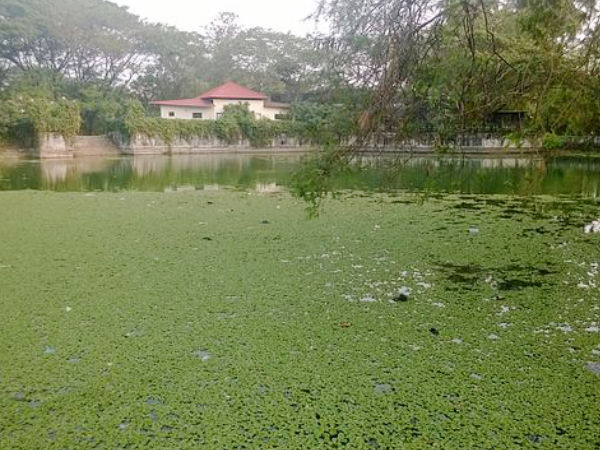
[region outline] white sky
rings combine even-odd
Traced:
[[[282,32],[291,32],[298,35],[304,35],[315,30],[315,25],[313,20],[302,21],[315,10],[318,0],[110,0],[119,5],[129,7],[129,11],[152,22],[159,22],[169,24],[186,31],[200,31],[214,19],[219,12],[233,12],[239,16],[239,23],[244,27],[253,27],[258,26]]]

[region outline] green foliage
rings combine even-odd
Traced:
[[[43,70],[32,70],[24,72],[11,74],[7,88],[0,94],[0,98],[5,102],[4,115],[0,117],[0,127],[4,130],[3,135],[11,134],[9,128],[15,126],[15,122],[30,121],[29,134],[33,134],[33,124],[37,122],[36,128],[57,130],[66,136],[73,136],[74,134],[97,135],[105,134],[116,120],[121,117],[126,106],[131,100],[131,94],[120,88],[112,88],[100,83],[85,83],[70,79],[51,71]],[[20,134],[28,128],[20,125]],[[74,116],[79,113],[79,118]],[[32,137],[22,136],[27,139]]]
[[[230,13],[221,13],[205,31],[204,35],[181,31],[173,27],[145,22],[125,8],[105,0],[5,0],[0,2],[0,83],[8,69],[23,71],[44,69],[84,83],[99,83],[112,87],[128,87],[144,102],[159,98],[173,98],[190,97],[216,83],[233,78],[256,89],[286,96],[288,100],[296,98],[308,90],[315,80],[320,59],[317,52],[309,39],[258,28],[244,29],[237,22],[237,17]]]
[[[371,100],[360,107],[367,112],[366,133],[395,133],[401,136],[415,136],[424,131],[438,133],[440,141],[452,140],[463,132],[487,129],[495,111],[506,109],[527,111],[528,120],[523,130],[526,134],[541,137],[547,132],[575,135],[599,135],[598,78],[600,55],[600,31],[595,2],[578,2],[571,0],[512,2],[476,2],[457,0],[442,2],[391,0],[383,3],[373,0],[321,0],[318,14],[327,18],[332,25],[329,40],[335,44],[331,53],[337,71],[348,83],[369,88],[372,92]],[[431,8],[436,14],[422,14]]]
[[[290,187],[292,194],[306,201],[308,205],[306,209],[310,217],[315,217],[319,215],[322,204],[329,194],[334,192],[334,179],[349,167],[348,153],[341,150],[336,146],[332,147],[325,147],[323,152],[313,155],[307,157],[301,167],[293,175]]]
[[[101,80],[111,85],[126,83],[129,72],[139,70],[140,63],[149,56],[145,49],[144,24],[133,14],[111,2],[100,0],[8,0],[0,3],[0,59],[7,61],[10,65],[21,70],[44,69],[72,77],[80,81]]]
[[[0,134],[6,140],[11,140],[28,145],[34,144],[37,134],[45,132],[59,133],[67,139],[74,137],[78,133],[80,126],[80,115],[78,103],[65,99],[54,100],[43,97],[36,97],[21,95],[4,100],[3,112],[0,116]]]
[[[553,133],[546,133],[543,138],[542,147],[547,150],[551,150],[564,149],[567,145],[567,141],[564,136],[559,136]]]
[[[177,139],[190,140],[194,138],[217,138],[230,143],[234,143],[246,138],[253,147],[265,147],[275,138],[281,135],[294,136],[294,127],[288,122],[282,122],[265,119],[256,119],[249,110],[248,105],[226,105],[222,116],[217,120],[199,120],[165,119],[148,116],[142,105],[138,102],[131,102],[126,109],[123,119],[115,123],[114,128],[129,137],[139,134],[145,136],[159,138],[169,146]]]
[[[123,111],[132,100],[131,94],[121,89],[111,89],[103,85],[93,84],[83,84],[77,83],[72,91],[71,95],[78,103],[80,107],[81,119],[81,128],[80,133],[86,135],[98,135],[105,134],[111,129],[112,123],[119,119]]]
[[[217,131],[214,121],[195,120],[175,120],[149,116],[141,103],[137,101],[132,101],[124,107],[122,118],[113,124],[113,129],[122,133],[126,136],[132,137],[138,134],[149,137],[159,138],[168,145],[171,145],[175,139],[179,138],[187,140],[197,137],[203,138],[208,137],[217,136]]]
[[[357,111],[344,104],[329,104],[304,102],[293,104],[289,119],[301,137],[315,143],[326,146],[340,145],[357,133]]]

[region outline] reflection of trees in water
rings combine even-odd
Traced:
[[[0,189],[42,189],[84,191],[89,190],[138,190],[157,191],[189,189],[204,189],[234,187],[264,192],[276,192],[288,184],[292,172],[299,166],[302,155],[207,154],[203,155],[143,156],[115,158],[83,158],[33,161],[0,161]],[[600,191],[600,159],[571,158],[531,159],[513,156],[501,158],[408,157],[404,155],[395,158],[360,155],[353,161],[357,164],[341,172],[334,181],[334,189],[358,189],[378,191],[401,190],[433,192],[492,193],[527,195],[546,193],[551,194],[580,194],[596,197]]]
[[[543,184],[547,174],[547,168],[546,161],[542,159],[538,164],[531,164],[527,169],[523,177],[519,193],[526,196],[538,194],[543,194]]]
[[[546,193],[556,193],[594,195],[600,183],[600,161],[587,160],[595,167],[571,167],[562,160],[546,160],[542,158],[506,157],[467,157],[453,158],[445,156],[436,157],[406,156],[395,157],[392,161],[362,155],[353,161],[359,165],[359,169],[351,169],[344,172],[334,184],[336,188],[354,188],[378,190],[403,190],[427,192],[446,192],[532,195]],[[584,184],[575,181],[583,178],[589,181]]]

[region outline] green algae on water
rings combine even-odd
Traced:
[[[0,449],[191,449],[342,448],[355,449],[508,448],[594,448],[600,445],[600,303],[598,295],[599,235],[585,235],[580,225],[598,214],[594,204],[566,202],[552,197],[522,199],[499,196],[440,196],[421,203],[412,195],[347,195],[329,202],[319,219],[305,220],[303,204],[285,194],[259,195],[241,192],[91,193],[5,192],[1,194],[0,302],[3,318],[0,339]],[[393,301],[401,292],[410,293],[405,301]]]

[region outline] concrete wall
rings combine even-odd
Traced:
[[[202,138],[196,137],[188,140],[180,139],[176,139],[169,145],[159,138],[140,135],[136,135],[129,139],[119,133],[112,133],[111,137],[114,143],[121,149],[122,153],[134,155],[179,154],[188,154],[199,153],[241,151],[253,151],[260,150],[252,147],[249,141],[243,140],[231,143],[215,138]],[[304,151],[311,147],[297,140],[283,136],[272,140],[265,148],[271,151],[283,152],[286,151]]]
[[[37,148],[33,150],[33,155],[42,158],[70,158],[84,156],[115,156],[120,154],[119,148],[109,139],[105,136],[77,136],[67,140],[61,135],[57,133],[41,133],[38,138],[38,143]]]
[[[68,143],[62,135],[57,133],[41,133],[39,134],[36,154],[41,158],[69,158],[73,157],[73,149],[71,143]]]
[[[40,135],[38,147],[34,151],[33,155],[42,158],[69,158],[81,156],[115,156],[122,153],[135,155],[178,154],[243,151],[261,151],[252,147],[248,141],[242,140],[231,143],[214,138],[205,138],[177,139],[169,145],[159,138],[138,135],[129,139],[119,133],[112,133],[109,137],[99,136],[78,136],[67,142],[60,134],[46,133]],[[520,153],[533,152],[538,149],[530,142],[525,142],[518,146],[508,140],[484,134],[464,135],[459,146],[449,147],[449,152],[478,154],[503,153]],[[433,153],[436,149],[433,137],[424,136],[420,139],[410,140],[399,144],[385,141],[372,142],[368,145],[363,147],[364,151],[388,153],[398,152]],[[311,147],[310,143],[301,142],[296,139],[282,136],[271,141],[262,149],[274,152],[297,151],[306,151]]]
[[[402,142],[394,142],[392,138],[388,140],[384,137],[378,139],[369,143],[365,148],[366,151],[400,152],[430,153],[445,148],[448,152],[463,153],[515,153],[536,151],[539,147],[534,143],[527,140],[524,140],[518,144],[505,138],[486,133],[472,133],[460,136],[453,142],[442,143],[441,147],[436,140],[437,136],[433,134],[423,136],[413,139],[408,139]]]
[[[73,156],[77,157],[80,156],[116,156],[120,154],[120,150],[111,139],[106,136],[76,136],[71,144],[73,151]]]

